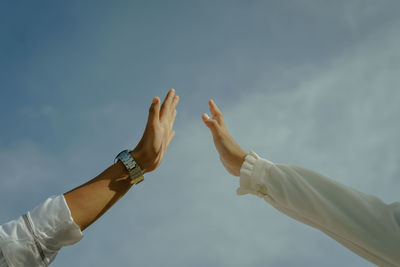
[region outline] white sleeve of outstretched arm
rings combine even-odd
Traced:
[[[68,206],[63,195],[60,195],[49,198],[40,205],[17,219],[4,224],[0,226],[0,267],[33,267],[31,266],[43,267],[48,266],[55,258],[59,250],[64,246],[72,245],[81,240],[83,236],[79,227],[74,221],[72,217]]]
[[[400,203],[385,204],[382,200],[374,196],[362,193],[312,171],[300,167],[273,163],[259,157],[255,152],[250,152],[240,170],[240,186],[236,192],[240,195],[250,193],[261,197],[279,211],[297,220],[320,230],[363,258],[380,266],[400,266]]]

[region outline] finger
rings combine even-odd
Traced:
[[[160,107],[160,101],[159,97],[155,97],[154,96],[153,101],[150,107],[149,112],[148,120],[148,124],[153,125],[159,121]]]
[[[212,119],[208,116],[209,115],[205,113],[201,115],[203,116],[202,117],[203,121],[208,128],[209,128],[214,138],[218,137],[219,135],[219,126],[218,122],[214,119]]]
[[[180,98],[178,95],[176,95],[173,97],[172,104],[172,109],[175,109],[179,102]]]
[[[167,113],[168,110],[170,110],[172,102],[173,99],[175,94],[175,90],[172,88],[167,94],[165,99],[161,107],[160,118],[163,119]]]
[[[172,129],[175,121],[175,119],[177,115],[177,111],[178,110],[174,109],[171,120],[170,124],[170,128]]]
[[[224,122],[223,119],[223,115],[219,108],[218,107],[213,100],[209,100],[210,111],[213,117],[214,118],[219,122],[222,124]]]

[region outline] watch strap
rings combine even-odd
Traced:
[[[134,184],[138,184],[144,180],[143,174],[140,167],[136,162],[131,155],[129,150],[124,150],[118,154],[115,159],[116,163],[119,159],[123,163],[129,173],[130,177],[133,181]]]

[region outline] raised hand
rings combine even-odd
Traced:
[[[64,194],[65,199],[71,212],[72,217],[82,231],[95,221],[120,199],[133,185],[125,166],[119,161],[108,168],[96,177],[84,184]],[[177,112],[176,107],[179,101],[179,97],[175,95],[175,90],[171,89],[168,93],[162,105],[160,105],[160,99],[155,97],[149,111],[148,121],[142,138],[136,147],[131,153],[132,157],[136,160],[144,173],[154,170],[161,162],[167,148],[175,134],[173,126]]]
[[[160,99],[157,97],[153,98],[153,101],[150,107],[147,125],[140,141],[134,150],[131,152],[133,157],[137,162],[141,168],[143,173],[152,171],[159,166],[166,151],[175,134],[173,127],[176,115],[177,115],[176,107],[179,101],[179,96],[175,95],[175,90],[171,89],[166,96],[164,102],[160,106]]]
[[[229,173],[235,176],[240,176],[240,169],[244,161],[247,154],[240,146],[231,136],[228,131],[225,124],[222,112],[220,111],[218,107],[213,100],[209,100],[209,106],[212,117],[211,119],[205,112],[202,116],[202,118],[205,124],[210,130],[212,134],[214,142],[216,148],[219,153],[220,159],[222,163]]]

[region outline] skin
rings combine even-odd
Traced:
[[[110,208],[133,186],[133,184],[125,167],[122,162],[119,161],[109,167],[96,177],[84,184],[64,194],[65,199],[75,222],[83,231],[105,213]],[[175,135],[173,128],[174,122],[177,114],[176,107],[179,101],[179,96],[175,96],[175,90],[171,88],[162,104],[159,98],[155,97],[150,107],[147,124],[141,139],[131,154],[142,170],[143,174],[153,171],[160,165],[168,147]]]
[[[205,125],[209,128],[212,135],[215,146],[219,154],[220,159],[222,163],[226,169],[229,173],[235,176],[240,176],[240,169],[244,161],[247,154],[241,147],[232,137],[228,131],[224,119],[223,114],[213,100],[209,100],[209,109],[212,116],[211,118],[205,112],[202,116],[202,119]]]

